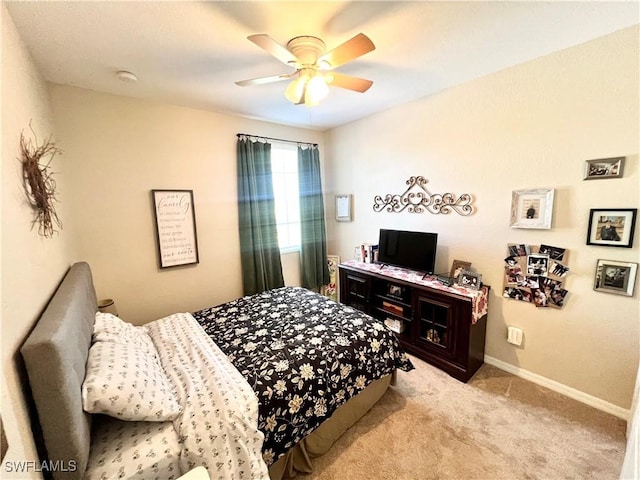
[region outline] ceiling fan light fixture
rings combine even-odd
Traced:
[[[248,39],[282,62],[296,69],[292,74],[283,74],[257,78],[235,82],[238,86],[259,85],[288,79],[295,77],[285,89],[284,96],[294,104],[299,105],[303,103],[307,106],[314,106],[327,96],[330,85],[357,92],[363,93],[371,87],[372,81],[331,71],[335,68],[353,60],[375,49],[373,42],[365,35],[360,33],[326,53],[325,44],[321,39],[311,36],[298,36],[290,40],[285,47],[265,34],[250,35]]]
[[[291,82],[285,90],[285,97],[294,104],[299,104],[304,102],[305,106],[309,107],[318,105],[320,101],[328,95],[328,87],[324,79],[323,75],[310,68],[304,68],[299,71],[298,77]]]
[[[304,94],[306,80],[299,76],[299,77],[290,82],[285,91],[285,97],[291,102],[295,104],[299,104]]]
[[[320,60],[318,63],[318,68],[321,70],[331,70],[332,68],[330,63],[326,60]]]
[[[324,99],[329,93],[329,88],[324,78],[321,74],[317,74],[309,80],[306,86],[305,91],[305,106],[314,106],[319,104],[320,100]]]

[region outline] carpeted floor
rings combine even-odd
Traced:
[[[314,473],[297,477],[306,480],[428,480],[432,479],[447,480],[591,479],[618,480],[624,455],[626,422],[569,398],[485,364],[466,385],[424,362],[412,357],[416,370],[409,373],[399,372],[398,385],[390,388],[372,410],[342,436],[327,454],[313,461]]]

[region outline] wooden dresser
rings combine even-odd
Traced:
[[[352,261],[347,261],[339,265],[340,279],[340,301],[385,322],[397,334],[402,346],[407,352],[436,366],[460,381],[467,382],[484,362],[484,356],[489,286],[483,286],[479,291],[455,286],[448,287],[429,277],[424,278],[421,273],[396,267]]]

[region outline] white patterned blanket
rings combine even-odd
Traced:
[[[181,444],[180,466],[183,473],[199,465],[206,467],[212,479],[269,479],[267,467],[262,458],[261,452],[264,436],[258,429],[258,405],[256,396],[250,386],[189,313],[180,313],[149,323],[146,327],[157,348],[159,357],[165,371],[177,390],[177,399],[184,410],[173,423]]]

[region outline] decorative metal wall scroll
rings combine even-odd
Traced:
[[[409,186],[402,194],[398,195],[387,194],[384,198],[378,195],[374,197],[373,211],[378,212],[385,210],[389,212],[399,213],[405,210],[411,213],[422,213],[426,211],[433,214],[448,214],[452,211],[464,216],[467,216],[473,213],[473,208],[470,204],[473,198],[468,194],[462,194],[456,200],[454,195],[450,193],[438,194],[432,194],[427,190],[425,186],[428,180],[421,176],[412,176],[405,183]]]

